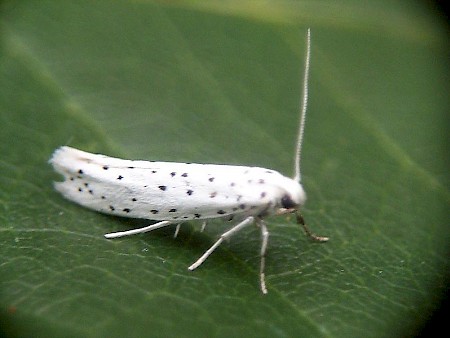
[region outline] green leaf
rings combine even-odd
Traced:
[[[139,337],[146,336],[224,337],[237,336],[377,337],[414,335],[438,307],[448,284],[449,213],[447,51],[445,27],[429,8],[400,1],[356,2],[226,1],[191,2],[61,1],[5,1],[1,8],[0,93],[0,206],[0,327],[9,336]],[[178,238],[173,239],[173,227],[117,240],[106,240],[102,234],[147,225],[145,220],[129,220],[102,215],[73,204],[53,190],[52,181],[59,179],[47,162],[55,148],[66,144],[88,151],[137,159],[254,165],[275,169],[291,177],[307,26],[312,28],[312,64],[309,107],[302,158],[303,182],[309,197],[303,213],[313,231],[330,237],[328,244],[309,243],[291,217],[269,217],[270,236],[266,268],[269,295],[260,294],[258,276],[260,240],[259,229],[246,229],[221,246],[196,272],[186,270],[231,224],[213,221],[202,234],[197,223],[184,223]]]

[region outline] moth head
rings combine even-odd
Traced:
[[[306,194],[301,184],[293,180],[289,180],[288,185],[285,185],[279,201],[279,206],[280,208],[279,213],[283,213],[290,212],[297,210],[305,203],[306,199]]]

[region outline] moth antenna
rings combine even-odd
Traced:
[[[311,44],[311,33],[309,27],[307,31],[306,42],[306,54],[304,71],[303,84],[303,90],[301,98],[300,111],[300,122],[299,127],[296,147],[295,162],[295,166],[294,170],[295,174],[293,180],[300,182],[301,180],[300,164],[302,144],[304,132],[308,99],[308,85],[310,64]]]

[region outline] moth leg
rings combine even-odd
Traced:
[[[175,230],[174,237],[175,238],[177,237],[181,226],[181,223],[178,223]]]
[[[310,230],[305,223],[303,216],[298,212],[296,213],[297,223],[301,225],[302,225],[306,235],[311,239],[318,242],[325,242],[329,240],[329,238],[327,237],[319,236],[311,232]]]
[[[268,241],[269,236],[269,232],[265,223],[263,220],[259,220],[258,225],[260,226],[262,239],[261,250],[260,275],[260,282],[261,290],[263,294],[267,294],[267,290],[265,280],[265,257]]]
[[[206,220],[202,222],[201,230],[199,231],[203,232],[205,230],[207,223],[207,221]]]
[[[174,222],[168,221],[162,221],[157,223],[156,223],[146,227],[136,229],[132,229],[127,231],[117,232],[105,234],[104,237],[109,239],[132,235],[135,234],[143,233],[151,231],[160,228],[164,227],[173,223]]]
[[[202,264],[215,249],[226,239],[227,239],[240,230],[246,226],[254,222],[254,217],[250,216],[245,219],[229,230],[221,235],[219,239],[198,259],[195,263],[188,267],[188,269],[192,271]]]

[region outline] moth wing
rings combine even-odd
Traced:
[[[223,165],[141,161],[124,160],[96,154],[92,154],[69,147],[60,147],[54,154],[50,161],[56,171],[64,176],[64,181],[55,183],[55,187],[68,199],[96,211],[120,216],[159,220],[175,220],[204,219],[240,215],[245,216],[258,213],[266,207],[269,201],[271,185],[265,184],[267,175],[279,173],[261,168]]]

